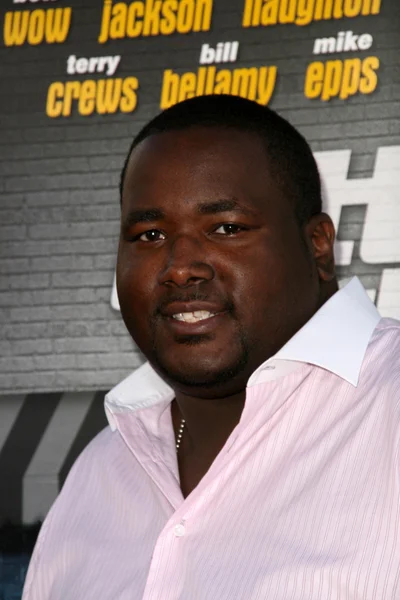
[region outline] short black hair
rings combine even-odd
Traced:
[[[130,156],[135,147],[147,137],[164,132],[184,129],[195,126],[232,128],[255,133],[262,139],[269,161],[269,167],[283,192],[294,202],[296,216],[301,226],[313,216],[322,212],[321,182],[317,166],[310,147],[304,137],[287,121],[270,108],[260,105],[253,101],[237,96],[218,94],[191,98],[174,105],[159,114],[143,127],[136,136],[131,145],[121,173],[120,184],[120,197],[122,202],[123,185]]]

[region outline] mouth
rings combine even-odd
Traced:
[[[190,312],[186,311],[185,312],[175,313],[164,320],[167,328],[174,337],[181,342],[189,337],[193,340],[193,336],[214,336],[217,331],[221,326],[226,316],[226,312],[221,312],[215,313],[208,311],[194,311]]]
[[[217,314],[206,310],[199,310],[191,312],[183,312],[172,314],[171,318],[181,322],[188,323],[197,323],[209,319]]]
[[[180,336],[203,334],[212,334],[221,324],[228,311],[227,308],[215,303],[200,301],[191,301],[187,302],[172,302],[165,307],[161,313],[165,324],[172,334]]]

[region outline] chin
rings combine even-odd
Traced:
[[[169,382],[173,388],[175,385],[192,388],[201,388],[205,389],[217,388],[225,385],[233,380],[245,370],[247,365],[247,353],[245,353],[234,361],[226,362],[223,364],[218,364],[209,358],[203,362],[199,360],[195,362],[190,361],[184,362],[179,365],[168,360],[164,361],[158,357],[154,362],[150,361],[161,376]]]

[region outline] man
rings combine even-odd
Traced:
[[[44,524],[27,577],[24,600],[289,600],[400,599],[400,474],[399,469],[400,323],[380,317],[357,279],[338,292],[333,259],[334,228],[328,216],[321,212],[320,178],[311,152],[303,137],[273,111],[237,97],[211,96],[188,100],[159,115],[139,133],[130,150],[121,178],[121,232],[118,256],[117,283],[122,315],[128,330],[149,362],[113,389],[105,399],[110,428],[102,431],[80,456]]]

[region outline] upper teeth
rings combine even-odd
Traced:
[[[199,311],[181,313],[173,314],[173,318],[180,321],[191,322],[195,322],[206,319],[215,315],[209,311],[201,310]]]

